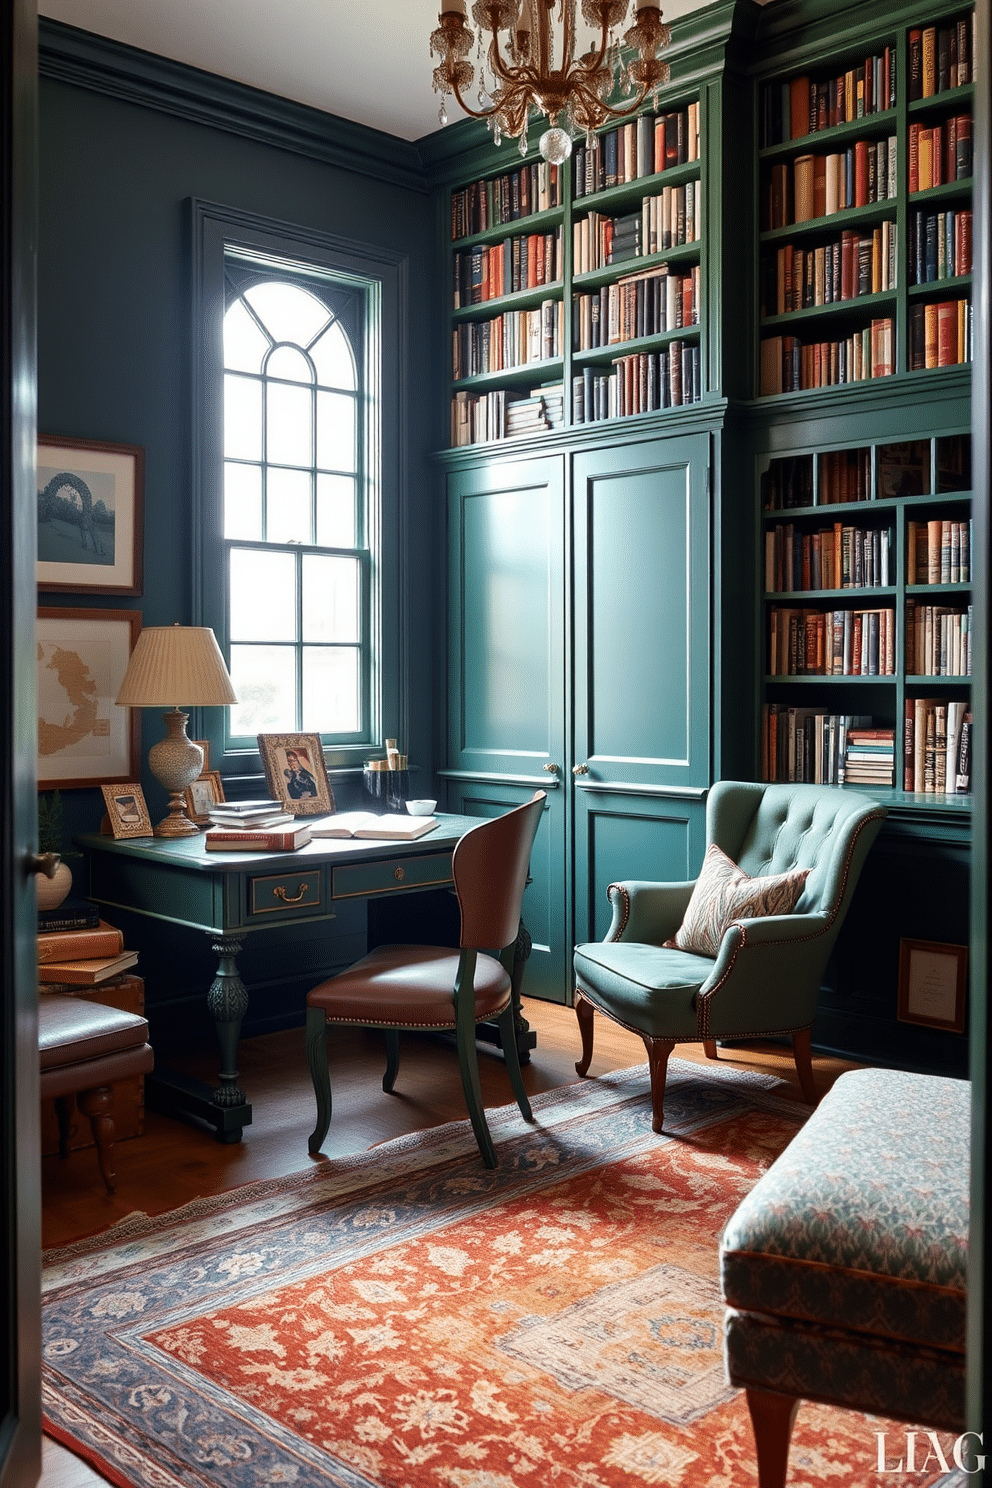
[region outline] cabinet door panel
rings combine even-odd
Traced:
[[[653,796],[577,790],[575,810],[576,865],[575,942],[603,940],[611,922],[611,908],[606,894],[610,883],[626,880],[657,881],[683,881],[696,876],[705,846],[705,803]]]
[[[588,764],[590,781],[651,783],[657,785],[704,786],[708,781],[710,691],[708,437],[698,435],[640,443],[577,455],[572,462],[575,542],[575,762]]]
[[[449,766],[453,768],[540,775],[546,762],[561,763],[564,701],[562,623],[563,484],[561,459],[540,459],[498,462],[453,474],[449,481],[450,601],[449,661],[451,690]]]

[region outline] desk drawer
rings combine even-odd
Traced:
[[[323,900],[321,867],[315,864],[309,871],[295,871],[250,877],[247,884],[247,909],[249,918],[264,915],[287,915],[303,910],[310,911],[321,908]]]
[[[334,899],[357,896],[365,896],[446,885],[452,882],[450,853],[438,853],[430,855],[402,857],[381,861],[334,866],[332,880],[332,891]]]

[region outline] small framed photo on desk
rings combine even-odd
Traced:
[[[300,816],[329,814],[335,810],[333,794],[327,777],[320,738],[315,734],[258,734],[257,739],[270,797],[280,801],[287,813]]]
[[[115,839],[121,839],[153,836],[153,829],[141,786],[135,783],[123,783],[101,786],[111,834]]]
[[[957,1033],[964,1033],[967,983],[967,946],[901,939],[897,1015],[899,1020]]]
[[[224,792],[220,772],[207,770],[193,781],[185,791],[187,814],[193,822],[199,825],[208,824],[211,807],[224,801]]]

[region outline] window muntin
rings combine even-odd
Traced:
[[[240,702],[229,711],[230,744],[249,746],[260,731],[317,731],[328,743],[360,740],[370,728],[370,555],[368,551],[361,358],[365,314],[364,295],[354,287],[255,269],[232,259],[228,263],[224,329],[223,533],[228,581],[228,633],[231,674]]]

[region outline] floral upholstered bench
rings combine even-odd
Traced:
[[[966,1275],[968,1237],[970,1085],[965,1081],[872,1068],[842,1075],[802,1130],[738,1207],[721,1242],[721,1280],[726,1303],[725,1356],[729,1382],[746,1390],[755,1437],[761,1488],[785,1485],[791,1429],[800,1399],[848,1407],[938,1429],[964,1431]]]

